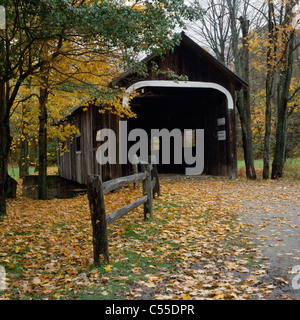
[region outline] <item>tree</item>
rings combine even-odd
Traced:
[[[290,98],[290,90],[292,78],[294,62],[295,40],[296,39],[295,34],[296,32],[292,23],[295,14],[293,11],[297,1],[290,1],[286,3],[285,13],[282,24],[283,28],[283,34],[282,45],[285,49],[279,66],[280,70],[277,88],[277,116],[276,139],[273,162],[272,163],[272,170],[271,179],[282,178],[285,159],[287,131],[288,103],[300,88],[299,86]]]
[[[250,38],[250,48],[252,64],[252,73],[251,77],[255,87],[252,93],[253,101],[255,108],[255,135],[259,134],[262,141],[263,139],[263,153],[264,163],[263,178],[268,180],[270,168],[270,157],[274,149],[274,161],[279,161],[283,165],[285,157],[285,149],[287,129],[289,126],[288,120],[292,121],[292,114],[297,110],[299,99],[296,97],[299,90],[299,65],[297,74],[297,64],[294,53],[299,47],[299,31],[295,30],[295,25],[292,20],[296,14],[293,10],[293,2],[280,2],[268,1],[268,13],[262,14],[266,24],[261,28],[252,30]],[[289,146],[293,149],[297,142],[296,139],[289,139]],[[276,145],[281,147],[279,154]],[[294,127],[294,136],[298,128]],[[280,155],[279,159],[275,154]]]
[[[273,20],[274,15],[275,17],[274,4],[272,0],[268,0],[268,35],[266,55],[267,62],[266,79],[265,87],[266,93],[265,119],[265,131],[264,142],[263,165],[263,179],[268,179],[269,177],[270,148],[271,126],[272,110],[271,103],[274,92],[274,84],[276,72],[276,63],[274,63],[275,58],[277,49],[276,45],[276,31],[275,26]]]
[[[268,0],[268,37],[266,54],[267,58],[266,91],[266,104],[265,137],[263,178],[268,180],[269,176],[270,148],[271,122],[271,100],[275,93],[275,89],[277,86],[277,95],[276,99],[277,111],[276,140],[275,144],[274,157],[272,165],[272,173],[271,177],[274,179],[282,176],[285,158],[287,127],[287,108],[289,99],[291,82],[293,71],[293,63],[294,65],[293,53],[295,49],[299,44],[295,45],[294,41],[295,37],[295,29],[293,25],[294,9],[298,1],[281,1],[278,3]]]
[[[0,212],[6,214],[5,189],[4,187],[7,173],[7,162],[11,141],[9,121],[11,109],[21,86],[25,79],[41,70],[63,54],[63,46],[65,42],[72,42],[85,47],[87,52],[91,51],[99,57],[115,53],[126,52],[122,59],[123,65],[132,65],[137,59],[139,53],[143,51],[147,54],[158,54],[173,46],[179,39],[173,31],[178,25],[183,26],[183,19],[191,18],[192,12],[184,4],[184,0],[168,1],[163,0],[143,1],[103,0],[99,1],[71,0],[1,0],[0,4],[6,8],[6,29],[0,31],[0,151]],[[46,47],[47,55],[42,55]]]
[[[15,160],[18,156],[19,161],[20,177],[28,174],[28,169],[29,165],[34,165],[38,168],[38,155],[39,120],[40,108],[39,98],[40,84],[37,79],[30,77],[21,87],[13,105],[10,118],[10,125],[12,137],[11,151],[11,155]],[[52,125],[68,113],[71,105],[77,105],[81,103],[84,97],[77,93],[64,91],[50,86],[49,91],[47,105],[47,141],[56,141],[57,138],[62,141],[68,137],[79,133],[75,125],[70,124],[62,126],[54,126]],[[47,150],[47,160],[49,155],[52,162],[56,155],[50,152],[49,147]],[[23,175],[21,174],[22,170],[25,171]],[[48,82],[52,82],[50,77]],[[27,170],[23,170],[26,165]]]
[[[264,15],[266,26],[258,30],[254,30],[251,45],[251,50],[255,56],[253,65],[258,71],[265,70],[263,77],[265,84],[265,117],[264,140],[264,149],[263,158],[264,162],[263,175],[264,180],[269,178],[270,164],[270,157],[273,145],[272,138],[274,134],[272,130],[276,127],[274,158],[272,165],[272,178],[283,176],[282,173],[285,157],[287,126],[288,115],[291,115],[296,108],[297,103],[294,103],[299,86],[297,84],[297,77],[293,78],[293,72],[295,61],[293,57],[295,49],[299,46],[299,38],[297,43],[295,43],[297,31],[293,25],[293,19],[296,13],[294,11],[296,1],[268,1],[268,12]],[[292,102],[293,108],[288,107]],[[277,109],[276,117],[274,110]],[[274,174],[276,170],[279,174]],[[260,94],[258,89],[258,96]]]
[[[99,98],[100,90],[104,90],[109,84],[116,72],[115,68],[111,65],[111,61],[110,57],[102,57],[103,62],[98,60],[96,55],[84,53],[82,48],[77,46],[76,50],[70,47],[75,44],[67,43],[62,48],[63,54],[48,66],[44,73],[40,73],[27,79],[21,87],[13,108],[12,122],[14,131],[14,140],[13,149],[17,145],[20,149],[19,165],[20,171],[26,166],[28,171],[29,150],[28,145],[29,141],[39,151],[38,160],[35,167],[39,168],[38,195],[39,199],[47,199],[47,159],[48,153],[47,142],[59,137],[60,141],[78,132],[75,125],[64,126],[63,131],[61,126],[51,126],[69,111],[71,105],[78,105],[85,99],[92,95],[92,99]],[[122,108],[121,99],[114,95],[105,95],[101,94],[101,102],[112,112],[117,113],[121,116],[131,116],[130,110]],[[35,142],[38,141],[38,148]],[[39,132],[38,136],[35,132]]]
[[[19,171],[19,175],[21,178],[28,174],[29,174],[29,154],[30,140],[32,139],[31,132],[35,131],[32,114],[34,110],[32,110],[34,105],[33,102],[33,97],[37,97],[34,93],[29,90],[29,86],[22,85],[20,89],[17,97],[12,108],[10,118],[10,125],[12,133],[13,141],[12,139],[11,152],[14,153],[18,148],[20,151],[18,157]]]
[[[232,64],[232,52],[230,44],[231,40],[230,33],[230,22],[226,0],[205,0],[207,1],[194,0],[194,5],[201,10],[201,13],[199,21],[189,24],[189,28],[194,32],[195,36],[200,43],[206,46],[208,45],[214,53],[217,59],[224,64],[228,66]]]
[[[248,36],[250,24],[249,23],[248,13],[249,1],[245,1],[241,7],[242,2],[237,0],[208,0],[204,4],[198,0],[194,0],[195,5],[201,9],[202,13],[202,17],[200,21],[201,25],[192,29],[202,35],[215,54],[217,59],[231,68],[231,61],[233,60],[235,73],[249,83],[249,59]],[[252,138],[251,123],[250,94],[250,88],[241,89],[237,94],[237,107],[242,130],[242,136],[245,164],[247,177],[251,179],[256,179],[256,174],[254,166]],[[242,46],[240,50],[240,38],[242,38]],[[240,22],[240,27],[238,24],[238,19]]]
[[[268,180],[270,168],[270,155],[274,144],[271,140],[273,136],[272,125],[276,125],[274,156],[272,167],[272,178],[281,177],[285,158],[288,115],[297,110],[295,101],[296,95],[299,91],[299,86],[290,91],[293,75],[293,68],[295,64],[293,56],[295,49],[299,47],[299,39],[296,35],[295,27],[296,5],[299,1],[290,1],[286,0],[280,1],[267,0],[261,3],[254,0],[241,1],[237,0],[208,0],[204,3],[197,0],[193,1],[202,9],[201,30],[204,35],[204,39],[210,46],[218,59],[222,62],[230,61],[225,56],[225,52],[231,52],[234,59],[234,69],[237,74],[250,84],[249,88],[244,89],[237,93],[237,108],[241,124],[243,147],[247,178],[256,178],[253,157],[253,147],[251,114],[255,105],[255,98],[265,96],[265,109],[264,116],[265,124],[264,129],[259,128],[260,134],[263,134],[263,159],[264,163],[263,178]],[[256,83],[252,76],[251,67],[259,71],[264,81],[264,94],[261,85]],[[273,110],[276,106],[277,113],[275,118]],[[251,95],[254,103],[251,110]],[[223,50],[230,45],[231,49]],[[293,103],[293,108],[288,106]],[[261,111],[255,110],[256,114]],[[265,71],[262,75],[261,70]]]

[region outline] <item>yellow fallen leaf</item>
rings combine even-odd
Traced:
[[[111,265],[107,265],[109,266],[103,267],[105,271],[109,272],[111,269]]]
[[[21,249],[21,247],[20,246],[16,246],[15,251],[15,253],[20,253]]]
[[[229,270],[233,270],[237,268],[237,266],[235,262],[227,261],[224,262],[224,263],[227,267]]]
[[[60,298],[61,294],[58,292],[56,293],[55,293],[51,296],[54,298]]]
[[[214,299],[219,300],[224,299],[224,295],[225,294],[221,293],[219,294],[215,296],[214,295]]]
[[[284,280],[286,279],[281,278],[277,278],[275,277],[274,279],[278,280],[286,284],[289,284],[289,281]]]
[[[145,286],[149,288],[154,288],[157,286],[153,283],[144,283]]]

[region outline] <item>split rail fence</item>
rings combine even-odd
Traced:
[[[103,183],[100,175],[90,175],[89,177],[87,193],[89,201],[93,234],[93,250],[94,264],[99,267],[100,263],[100,256],[102,253],[105,263],[109,263],[108,241],[107,226],[144,203],[144,219],[147,219],[147,214],[149,214],[151,219],[153,216],[153,203],[154,193],[160,196],[160,191],[158,175],[156,165],[146,163],[142,163],[141,166],[142,172],[104,182]],[[132,183],[135,187],[141,180],[143,187],[143,196],[135,201],[108,215],[106,213],[104,195],[111,191],[115,190]]]

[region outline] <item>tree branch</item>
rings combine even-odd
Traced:
[[[293,94],[288,98],[288,101],[291,101],[296,95],[299,90],[300,92],[300,87],[299,87],[295,89]]]

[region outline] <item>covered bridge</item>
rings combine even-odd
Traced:
[[[235,92],[248,85],[246,83],[186,35],[182,33],[181,43],[162,57],[155,56],[146,58],[149,74],[146,78],[139,77],[129,71],[124,73],[112,82],[112,86],[126,87],[129,93],[134,89],[143,92],[130,102],[130,106],[138,117],[128,119],[128,131],[135,128],[142,128],[150,135],[151,129],[166,129],[170,131],[176,128],[181,130],[183,137],[185,129],[190,129],[191,142],[188,147],[195,148],[194,138],[196,129],[204,129],[204,167],[203,174],[219,176],[237,177],[236,133],[235,122]],[[100,129],[107,128],[113,129],[117,136],[117,153],[119,145],[119,117],[108,112],[100,114],[96,106],[92,105],[84,111],[86,105],[84,104],[74,107],[65,119],[76,124],[80,131],[80,135],[66,141],[66,146],[70,151],[62,154],[58,151],[58,163],[62,177],[81,183],[86,184],[89,174],[101,174],[104,181],[129,174],[131,169],[131,164],[106,164],[100,166],[96,159],[96,153],[99,142],[96,138]],[[171,163],[167,164],[158,163],[158,173],[184,173],[188,163],[176,164],[171,151]],[[187,76],[188,81],[174,81],[167,77],[170,70],[179,75]],[[151,69],[153,60],[161,70],[158,74]],[[160,149],[161,142],[158,138],[155,148]],[[127,99],[123,98],[123,103],[127,104]]]

